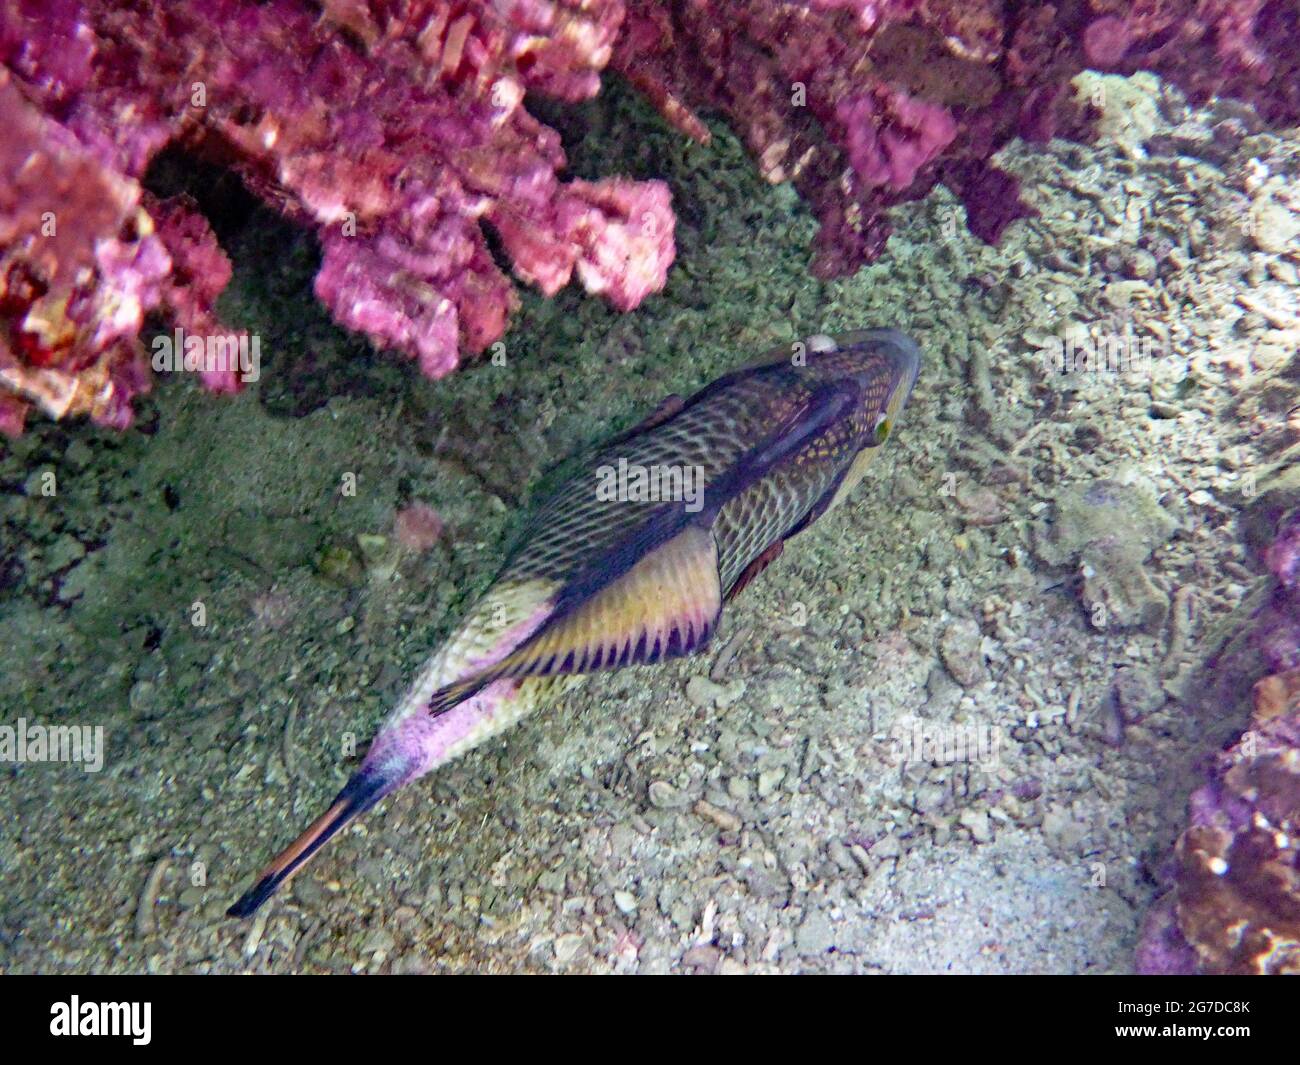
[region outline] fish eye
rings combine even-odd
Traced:
[[[889,437],[892,427],[891,421],[887,414],[882,413],[877,419],[874,430],[874,445],[878,446],[884,443]]]

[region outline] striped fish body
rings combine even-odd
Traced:
[[[378,734],[363,764],[326,813],[270,866],[230,913],[248,914],[340,828],[384,795],[499,733],[587,674],[696,653],[715,631],[724,603],[793,536],[849,494],[888,435],[915,382],[920,354],[912,340],[891,330],[868,330],[832,338],[818,335],[723,377],[686,401],[670,402],[648,422],[606,444],[537,509],[496,581],[426,666]]]

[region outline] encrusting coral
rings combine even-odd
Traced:
[[[821,222],[811,267],[822,277],[849,273],[880,254],[890,233],[888,209],[944,183],[964,201],[971,231],[995,243],[1008,223],[1029,213],[1011,176],[989,161],[1009,140],[1088,136],[1093,113],[1071,84],[1086,67],[1114,73],[1155,70],[1199,101],[1215,94],[1246,100],[1274,125],[1300,120],[1300,0],[1088,0],[1068,5],[977,0],[538,0],[140,0],[0,0],[0,325],[0,433],[16,434],[33,404],[54,418],[81,413],[114,427],[130,423],[132,398],[149,386],[138,338],[147,314],[160,311],[191,335],[234,337],[213,314],[231,267],[205,220],[184,200],[157,203],[140,184],[157,154],[173,144],[238,173],[250,190],[317,234],[324,256],[314,290],[340,323],[415,359],[428,376],[443,376],[502,336],[519,297],[492,257],[484,230],[492,229],[518,278],[551,295],[573,278],[626,311],[662,287],[676,251],[668,187],[657,180],[559,180],[566,161],[558,134],[528,113],[529,93],[574,103],[596,95],[607,67],[627,77],[678,129],[707,140],[706,112],[719,112],[742,136],[767,180],[794,182]],[[211,389],[236,389],[240,376],[210,360],[196,366]]]
[[[1253,713],[1248,729],[1211,767],[1208,781],[1190,797],[1188,825],[1177,842],[1169,873],[1171,888],[1149,912],[1137,951],[1137,969],[1150,973],[1300,973],[1300,509],[1281,517],[1274,537],[1262,555],[1274,579],[1227,652],[1211,662],[1210,668],[1220,672],[1270,670],[1252,686]]]
[[[219,331],[211,307],[229,276],[229,265],[205,223],[182,203],[154,204],[139,185],[151,160],[172,142],[235,169],[251,189],[318,233],[324,257],[314,290],[341,323],[416,359],[426,375],[441,376],[501,336],[518,297],[489,252],[482,226],[494,228],[519,277],[551,295],[573,277],[626,311],[662,286],[675,251],[668,188],[659,181],[559,181],[565,157],[557,133],[533,119],[523,105],[527,91],[575,101],[594,95],[624,14],[622,2],[374,2],[330,0],[320,8],[293,0],[124,5],[93,0],[3,0],[0,11],[0,113],[17,134],[0,151],[0,180],[6,187],[0,239],[0,428],[15,433],[30,402],[56,417],[81,412],[113,426],[129,422],[131,397],[148,385],[136,339],[147,312],[164,309],[196,336]],[[206,367],[210,387],[235,387],[229,369]]]
[[[1086,135],[1096,114],[1072,92],[1072,78],[1087,68],[1120,75],[1148,69],[1171,79],[1197,103],[1217,94],[1253,103],[1265,121],[1283,124],[1300,120],[1300,53],[1285,43],[1300,35],[1300,5],[1290,2],[1264,4],[1250,0],[1092,0],[1078,4],[1002,3],[997,0],[648,0],[629,7],[628,24],[615,49],[613,65],[650,96],[667,118],[692,137],[708,136],[697,110],[720,110],[744,139],[764,176],[773,181],[793,180],[822,223],[812,269],[821,276],[847,274],[879,255],[891,230],[886,209],[945,183],[964,201],[971,232],[995,244],[1007,223],[1033,212],[1019,199],[1017,179],[990,163],[990,156],[1017,136],[1033,142]]]

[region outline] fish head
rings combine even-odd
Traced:
[[[836,380],[852,379],[857,385],[857,406],[848,416],[853,428],[852,448],[856,451],[879,447],[889,438],[909,398],[919,373],[921,358],[920,348],[912,338],[895,329],[865,329],[832,336],[816,335],[806,341],[808,367],[818,376]]]

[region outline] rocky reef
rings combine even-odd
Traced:
[[[83,412],[108,425],[129,422],[131,397],[148,383],[136,340],[147,312],[165,310],[190,334],[212,334],[211,305],[230,271],[204,220],[184,202],[156,203],[141,186],[152,159],[172,144],[237,171],[249,188],[319,235],[323,258],[314,290],[341,323],[416,359],[424,373],[438,377],[501,336],[518,297],[490,253],[482,227],[491,225],[518,277],[551,295],[574,276],[624,310],[661,287],[675,250],[667,187],[657,181],[558,181],[565,159],[557,133],[533,119],[523,105],[526,92],[577,101],[594,95],[624,12],[621,3],[326,3],[320,7],[291,0],[160,5],[7,0],[0,8],[0,109],[17,133],[0,161],[8,198],[0,231],[0,375],[7,432],[17,431],[25,404],[35,403],[53,417]],[[231,373],[203,366],[209,387],[234,387]]]
[[[888,207],[923,196],[940,181],[962,199],[971,231],[994,244],[1007,224],[1031,211],[1019,198],[1017,181],[990,161],[993,154],[1017,136],[1031,142],[1087,135],[1098,111],[1072,91],[1072,79],[1085,69],[1126,74],[1148,69],[1168,78],[1198,103],[1218,94],[1254,103],[1266,121],[1286,123],[1300,117],[1300,58],[1282,42],[1300,32],[1300,10],[1292,3],[1091,0],[1081,4],[999,3],[992,0],[811,0],[805,3],[741,0],[654,0],[632,6],[613,61],[684,133],[707,137],[698,109],[720,110],[743,137],[766,179],[793,180],[821,222],[812,269],[822,277],[848,273],[879,255],[890,232]]]
[[[1249,729],[1208,767],[1208,780],[1189,800],[1189,824],[1180,836],[1164,876],[1171,887],[1149,912],[1137,954],[1137,968],[1146,973],[1206,973],[1235,974],[1300,973],[1300,509],[1291,509],[1277,520],[1275,534],[1261,552],[1272,578],[1239,612],[1236,634],[1205,666],[1210,697],[1230,706],[1235,692],[1265,671],[1250,689],[1253,708]],[[1252,508],[1254,522],[1266,521],[1282,500],[1294,497],[1282,477]]]
[[[1250,102],[1266,122],[1283,124],[1300,118],[1300,56],[1286,44],[1300,33],[1300,4],[1216,0],[1072,4],[875,0],[653,0],[628,6],[620,0],[352,0],[117,4],[102,0],[4,0],[0,5],[0,108],[9,134],[0,159],[0,429],[16,435],[32,405],[54,418],[85,413],[104,425],[125,426],[150,374],[138,338],[155,311],[194,336],[234,338],[213,310],[231,271],[208,223],[186,199],[157,200],[146,188],[150,164],[174,146],[239,174],[248,189],[318,235],[323,257],[314,290],[340,323],[416,360],[424,374],[442,376],[501,338],[519,298],[501,266],[549,296],[573,279],[626,310],[661,288],[674,255],[674,218],[666,185],[653,179],[559,180],[566,161],[558,133],[529,114],[529,95],[576,103],[598,94],[604,70],[618,70],[687,135],[707,140],[706,114],[718,113],[740,133],[768,181],[793,181],[821,222],[811,267],[822,276],[848,273],[881,253],[890,231],[888,209],[945,183],[962,199],[971,231],[991,242],[1026,212],[1014,179],[990,161],[1013,138],[1087,137],[1097,110],[1071,86],[1085,67],[1116,73],[1156,70],[1200,101],[1216,93]],[[209,359],[194,366],[210,389],[237,389],[242,378]]]
[[[1269,719],[1269,702],[1263,699],[1250,730],[1229,750],[1216,759],[1209,782],[1190,798],[1190,823],[1176,844],[1171,873],[1175,886],[1149,912],[1137,956],[1137,968],[1143,973],[1300,974],[1300,713],[1292,693],[1291,708]]]
[[[1159,629],[1169,614],[1169,597],[1150,579],[1143,566],[1153,550],[1167,542],[1178,524],[1159,504],[1150,486],[1109,479],[1068,486],[1057,497],[1053,521],[1039,530],[1035,547],[1040,560],[1052,567],[1075,565],[1082,601],[1094,629],[1131,628]]]

